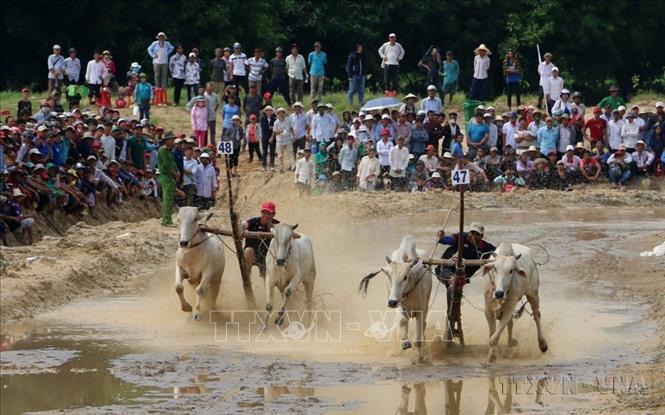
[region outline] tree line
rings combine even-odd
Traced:
[[[270,59],[276,46],[288,47],[293,42],[300,44],[303,56],[311,51],[313,42],[319,40],[328,56],[327,77],[339,80],[332,85],[344,86],[346,81],[345,66],[347,56],[357,42],[365,44],[371,73],[380,87],[380,62],[376,49],[395,31],[406,52],[401,71],[410,74],[408,87],[424,89],[424,84],[417,84],[417,63],[430,45],[436,45],[443,51],[452,50],[461,67],[460,87],[467,90],[472,76],[473,48],[484,42],[492,51],[492,91],[500,94],[504,85],[500,66],[507,50],[513,47],[521,59],[524,72],[523,88],[534,92],[538,85],[536,44],[542,53],[551,52],[568,87],[581,90],[592,100],[604,95],[608,86],[617,83],[627,95],[647,89],[665,93],[665,49],[662,44],[662,30],[665,2],[657,0],[576,1],[572,0],[480,0],[405,2],[365,2],[345,0],[251,0],[242,2],[198,0],[126,0],[102,2],[91,0],[12,1],[3,11],[3,58],[0,64],[0,89],[14,89],[27,85],[35,89],[45,89],[47,75],[46,60],[54,43],[61,44],[64,55],[69,47],[76,47],[84,69],[94,50],[111,50],[121,82],[130,63],[137,60],[149,73],[153,67],[145,49],[160,30],[166,32],[171,42],[182,44],[187,52],[197,46],[205,63],[215,49],[240,41],[249,56],[254,47],[263,47]]]

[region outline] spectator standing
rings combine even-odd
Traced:
[[[520,88],[522,68],[519,60],[513,49],[509,49],[503,63],[503,74],[505,78],[506,86],[507,104],[510,110],[512,110],[512,96],[515,95],[516,99],[516,104],[519,108],[521,104],[520,95]]]
[[[327,63],[327,54],[321,50],[321,43],[317,40],[314,44],[314,51],[308,55],[308,63],[310,67],[310,95],[311,99],[317,98],[318,102],[322,100],[325,78],[325,66]]]
[[[272,94],[279,90],[289,107],[293,104],[289,92],[289,86],[286,61],[283,55],[283,51],[281,47],[277,47],[275,50],[275,57],[269,62],[269,67],[271,75],[271,79],[267,90]]]
[[[107,68],[101,60],[101,55],[95,50],[92,61],[91,59],[87,65],[85,78],[89,89],[89,97],[91,106],[100,96],[100,90]]]
[[[222,141],[230,141],[232,144],[233,152],[229,157],[229,166],[232,170],[232,177],[238,177],[237,170],[239,163],[239,156],[242,143],[244,140],[244,130],[241,125],[241,119],[239,115],[233,115],[231,118],[231,124],[229,127],[225,127],[222,136]]]
[[[183,53],[183,47],[179,44],[176,48],[176,53],[169,59],[169,70],[174,83],[174,106],[178,106],[180,102],[181,91],[186,79],[186,70],[187,58]]]
[[[622,127],[625,121],[621,117],[619,110],[616,109],[612,111],[612,118],[607,124],[607,143],[611,151],[615,152],[619,147],[622,143],[622,139],[621,134]]]
[[[153,61],[153,67],[155,78],[155,87],[159,88],[166,89],[167,85],[167,77],[168,71],[169,55],[173,52],[174,48],[167,40],[166,34],[163,32],[159,32],[156,37],[158,39],[150,45],[147,50],[149,55]]]
[[[276,142],[276,146],[280,161],[280,173],[284,173],[285,162],[285,158],[288,158],[289,170],[293,170],[295,166],[295,163],[293,151],[293,130],[290,119],[286,115],[286,110],[281,107],[277,109],[277,119],[274,124],[273,129],[273,138]]]
[[[449,94],[449,105],[453,105],[452,104],[453,97],[456,91],[459,74],[460,71],[458,62],[453,59],[453,51],[446,51],[446,59],[442,65],[442,70],[444,78],[443,83],[443,93],[442,100],[445,101],[445,96]]]
[[[215,198],[218,187],[217,174],[213,166],[210,161],[210,156],[207,152],[203,152],[200,157],[201,164],[197,165],[194,169],[194,175],[196,186],[196,203],[199,209],[209,209],[214,206]]]
[[[406,171],[409,160],[409,150],[404,145],[404,140],[402,137],[398,137],[396,146],[392,147],[389,153],[390,173],[389,173],[392,185],[392,189],[402,191],[406,190]]]
[[[580,117],[584,118],[586,110],[586,106],[582,103],[582,98],[583,98],[581,93],[577,91],[575,91],[572,95],[573,103],[572,102],[571,106],[573,109],[577,108],[577,112]]]
[[[602,110],[598,107],[593,107],[593,116],[590,120],[586,121],[584,128],[584,134],[588,140],[591,144],[591,147],[594,147],[596,142],[600,141],[606,144],[608,136],[607,137],[608,129],[607,130],[608,123],[601,116]]]
[[[296,182],[301,191],[301,195],[304,191],[308,195],[315,183],[316,173],[316,166],[314,160],[311,159],[311,150],[306,148],[303,152],[303,156],[296,162],[295,169],[295,176]]]
[[[557,67],[553,66],[551,70],[551,76],[547,78],[544,87],[544,93],[546,100],[548,112],[552,116],[552,109],[557,99],[559,99],[564,88],[564,80],[559,75],[559,70]]]
[[[223,52],[223,56],[222,58],[226,64],[226,68],[224,72],[224,76],[225,88],[232,84],[233,84],[233,71],[231,61],[231,57],[232,52],[230,47],[224,47]],[[224,94],[219,94],[222,100]],[[221,106],[221,100],[220,104]]]
[[[541,153],[546,156],[552,151],[557,151],[557,143],[559,139],[559,129],[554,127],[554,122],[551,117],[547,117],[545,122],[545,126],[540,128],[537,133],[537,145],[539,148]],[[567,145],[564,151],[567,151],[573,148],[572,145]]]
[[[185,66],[185,85],[187,92],[187,96],[188,102],[197,94],[200,80],[200,67],[195,53],[189,53],[187,62]]]
[[[227,63],[223,56],[224,52],[221,48],[216,48],[214,51],[214,58],[211,59],[209,63],[210,73],[210,80],[213,84],[213,90],[218,98],[218,105],[220,105],[222,96],[224,92],[225,82],[226,78],[225,78],[227,67]]]
[[[61,91],[61,85],[65,71],[65,61],[61,53],[61,46],[56,44],[53,47],[53,53],[47,58],[48,74],[48,92],[51,96],[52,90],[57,90],[59,94]]]
[[[245,128],[245,136],[248,143],[249,163],[253,163],[254,153],[256,153],[258,160],[262,162],[262,155],[260,149],[261,144],[262,140],[262,130],[260,125],[257,121],[257,115],[252,113],[249,117],[249,121]]]
[[[80,77],[81,69],[81,64],[80,60],[76,57],[76,51],[73,47],[68,50],[69,55],[64,61],[64,80],[66,85],[78,85]]]
[[[358,150],[354,146],[354,142],[355,140],[353,136],[348,136],[347,141],[340,151],[338,157],[340,168],[343,190],[349,191],[353,190],[356,164],[358,155]]]
[[[276,145],[275,141],[272,137],[274,124],[276,120],[276,115],[275,115],[272,107],[269,105],[264,108],[259,121],[261,129],[261,141],[263,157],[262,162],[262,170],[266,171],[268,167],[268,157],[269,159],[270,166],[271,171],[274,171],[274,164]]]
[[[248,94],[247,93],[243,99],[242,106],[246,117],[252,114],[259,116],[262,105],[262,97],[258,93],[257,88],[261,87],[260,86],[260,82],[258,85],[254,84],[250,84]]]
[[[619,94],[621,89],[616,86],[611,86],[608,91],[610,95],[604,98],[598,103],[598,107],[603,108],[609,106],[613,110],[626,105],[625,101]]]
[[[388,37],[388,42],[386,42],[379,48],[378,53],[382,60],[381,67],[384,72],[384,89],[387,91],[391,91],[397,93],[399,90],[399,66],[402,59],[404,58],[405,52],[401,44],[396,41],[396,33],[390,33]]]
[[[543,98],[547,103],[546,93],[545,95],[546,86],[548,82],[552,75],[552,70],[555,66],[552,62],[552,54],[548,52],[543,55],[544,60],[540,63],[538,67],[539,81],[539,87],[538,108],[542,109]]]
[[[310,136],[310,125],[308,117],[304,112],[304,107],[302,103],[297,102],[293,105],[294,109],[294,113],[289,116],[294,134],[294,152],[305,149],[307,137]]]
[[[427,97],[422,100],[420,106],[421,110],[427,112],[432,111],[438,115],[441,111],[443,106],[442,100],[437,96],[438,91],[436,86],[434,84],[430,84],[427,88]]]
[[[349,82],[349,86],[347,96],[347,101],[349,104],[353,104],[353,97],[354,93],[357,94],[359,103],[362,106],[365,102],[364,96],[365,86],[365,81],[367,73],[367,66],[366,57],[364,53],[364,48],[362,44],[357,44],[354,50],[349,55],[347,59],[346,70]]]
[[[247,89],[247,82],[246,63],[247,57],[242,51],[241,45],[238,41],[233,44],[233,52],[230,56],[231,65],[233,78],[233,82],[237,89],[239,94],[242,88],[246,93]]]
[[[206,147],[206,139],[208,127],[208,111],[206,98],[202,96],[194,97],[194,105],[190,111],[190,117],[192,129],[192,134],[197,142],[197,146],[201,148]]]
[[[298,53],[298,46],[294,43],[291,47],[291,54],[285,59],[287,72],[289,80],[289,90],[290,100],[293,102],[303,100],[303,90],[304,80],[307,75],[306,72],[306,64],[303,56]]]
[[[489,86],[488,73],[490,66],[490,58],[491,52],[484,44],[480,44],[475,50],[473,78],[469,93],[469,99],[475,100],[486,101],[489,97]]]
[[[248,81],[248,87],[255,86],[258,94],[260,96],[262,92],[262,82],[264,73],[268,68],[268,64],[262,56],[263,52],[261,48],[256,48],[254,51],[254,57],[247,59],[245,64],[249,70]]]
[[[172,220],[172,209],[175,192],[176,184],[179,180],[180,176],[180,172],[176,164],[172,150],[173,150],[175,135],[171,132],[166,132],[160,143],[160,147],[157,158],[157,167],[160,173],[158,178],[162,192],[162,226],[170,227],[174,227]]]
[[[139,109],[139,118],[150,120],[150,103],[153,97],[153,92],[152,85],[147,82],[147,74],[141,73],[139,76],[139,83],[135,86],[134,97],[136,105],[138,105]]]
[[[107,69],[103,84],[107,87],[112,88],[110,89],[116,92],[118,88],[118,84],[115,78],[116,70],[116,66],[111,55],[109,50],[104,50],[102,53],[102,61],[105,65]]]
[[[633,112],[627,113],[626,119],[621,128],[621,132],[622,142],[623,146],[631,153],[635,151],[639,133],[639,124],[635,120],[637,115]]]
[[[427,85],[434,85],[437,91],[441,84],[439,77],[439,70],[441,66],[442,62],[441,55],[438,47],[431,45],[418,63],[418,68],[423,68],[426,72],[426,81]]]
[[[489,137],[489,126],[484,121],[484,114],[481,112],[476,112],[475,117],[475,123],[469,123],[468,132],[468,151],[469,159],[475,159],[477,149],[482,147],[485,151],[489,148],[487,144]]]
[[[377,186],[378,180],[381,173],[381,167],[379,161],[376,157],[376,150],[374,147],[370,147],[367,151],[367,155],[362,158],[358,166],[357,178],[358,186],[361,191],[373,191]]]

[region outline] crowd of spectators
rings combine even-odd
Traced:
[[[469,191],[513,191],[518,188],[568,190],[579,184],[607,181],[614,187],[623,187],[635,176],[662,175],[665,162],[665,114],[662,101],[650,109],[628,105],[615,86],[597,106],[587,109],[582,94],[566,89],[549,52],[539,67],[542,89],[537,105],[521,105],[519,85],[521,70],[517,56],[510,50],[501,68],[506,77],[509,109],[515,97],[517,108],[499,114],[493,106],[477,105],[472,118],[459,123],[455,110],[444,111],[445,95],[454,95],[459,68],[450,51],[443,56],[433,45],[418,64],[427,70],[428,85],[421,101],[412,92],[403,96],[403,105],[371,111],[344,111],[339,115],[331,104],[323,101],[327,57],[318,41],[306,59],[298,53],[298,45],[292,45],[291,54],[285,58],[279,46],[270,62],[265,59],[263,50],[256,48],[252,58],[247,58],[238,42],[231,48],[216,49],[210,63],[210,80],[201,84],[202,59],[196,49],[185,56],[181,45],[172,46],[161,31],[147,50],[153,60],[155,85],[135,61],[129,69],[127,86],[120,87],[115,80],[116,69],[109,51],[95,54],[81,80],[81,65],[73,48],[65,60],[56,44],[48,60],[49,96],[33,111],[29,90],[24,88],[14,116],[6,116],[0,128],[0,234],[5,245],[8,230],[26,243],[32,243],[35,214],[52,221],[55,213],[96,216],[95,209],[101,202],[115,209],[129,199],[162,200],[163,225],[171,225],[172,203],[211,208],[218,190],[218,144],[230,144],[229,165],[233,177],[240,176],[239,165],[257,162],[263,171],[291,172],[301,193],[384,190],[417,192],[451,190],[451,170],[464,168],[470,171]],[[182,87],[186,88],[191,131],[176,135],[150,122],[150,107],[158,90],[165,88],[170,74],[174,85],[173,104],[179,105]],[[406,53],[393,34],[380,48],[387,94],[395,97],[399,82],[399,64]],[[357,45],[348,57],[349,103],[356,94],[362,105],[367,71],[363,45]],[[491,52],[482,44],[475,50],[473,94],[483,95]],[[137,107],[133,116],[114,108],[103,92],[107,88]],[[280,92],[288,105],[273,108],[273,93]],[[303,105],[303,89],[311,81],[309,105]],[[90,109],[84,109],[81,95],[88,95]]]

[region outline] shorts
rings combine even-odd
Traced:
[[[444,84],[443,87],[443,94],[456,94],[457,82],[452,82],[454,83]]]

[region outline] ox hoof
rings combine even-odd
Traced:
[[[547,342],[543,339],[544,340],[539,340],[539,347],[542,353],[544,353],[548,350],[548,346]]]
[[[518,341],[515,339],[510,339],[508,342],[508,347],[514,347],[518,345]]]
[[[402,342],[402,350],[406,350],[411,348],[412,346],[411,342],[408,340]]]
[[[275,324],[279,326],[283,321],[284,314],[283,312],[279,312],[277,316],[274,321]]]
[[[192,310],[192,309],[191,305],[187,304],[183,304],[181,307],[181,310],[184,312],[191,312]]]
[[[201,319],[201,315],[199,313],[195,313],[197,314],[194,314],[192,318],[194,322],[195,321],[200,321]]]
[[[491,363],[495,362],[497,357],[497,355],[496,350],[493,349],[492,351],[491,349],[488,355],[488,361]]]

